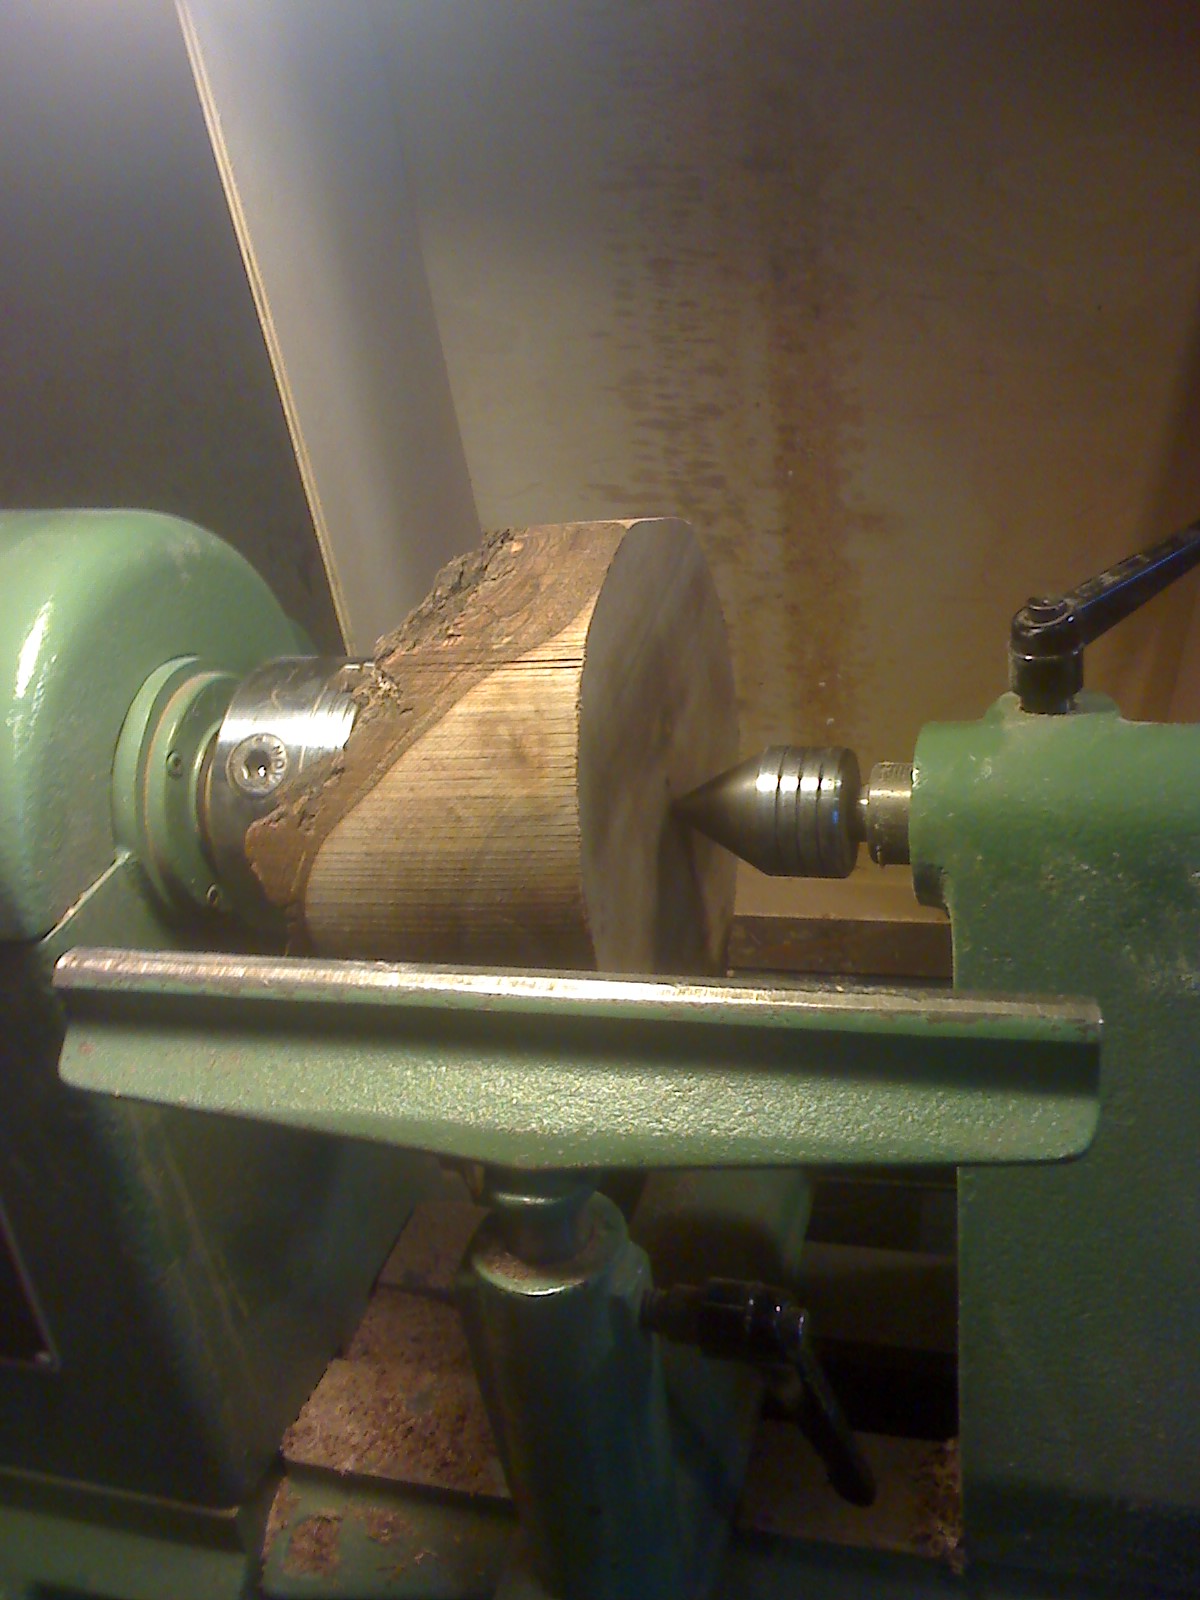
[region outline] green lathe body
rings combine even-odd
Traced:
[[[296,653],[296,635],[252,570],[200,529],[147,514],[0,517],[1,666],[0,815],[0,1597],[478,1596],[661,1600],[711,1596],[1157,1595],[1200,1591],[1200,1276],[1195,1267],[1200,1228],[1200,736],[1194,728],[1126,725],[1108,702],[1085,698],[1070,716],[1026,716],[1008,696],[978,723],[924,729],[916,754],[910,825],[915,886],[951,914],[955,987],[907,991],[766,982],[700,984],[441,971],[291,959],[224,914],[195,809],[177,800],[176,777],[199,783],[224,694],[264,659]],[[701,1278],[799,1281],[814,1175],[926,1169],[959,1167],[958,1362],[965,1522],[957,1564],[737,1529],[738,1495],[769,1369],[648,1332],[647,1289]],[[445,1494],[373,1477],[284,1469],[280,1437],[361,1314],[376,1274],[417,1199],[437,1180],[435,1158],[484,1164],[488,1218],[465,1255],[456,1294],[513,1501]],[[297,1566],[301,1529],[333,1528],[323,1567]],[[624,1208],[595,1193],[602,1171],[624,1170]],[[285,1531],[262,1554],[271,1501]]]
[[[955,982],[970,989],[1085,993],[1097,997],[1105,1018],[1102,1111],[1095,1143],[1084,1161],[1057,1169],[965,1172],[960,1176],[960,1378],[965,1514],[979,1560],[1027,1563],[1062,1572],[1101,1571],[1117,1585],[1193,1592],[1200,1587],[1200,1158],[1200,729],[1126,723],[1109,700],[1087,694],[1071,716],[1027,716],[1009,694],[979,723],[927,727],[918,741],[912,815],[913,862],[918,891],[945,902],[953,927]]]
[[[5,700],[0,743],[0,1197],[5,1342],[0,1361],[0,1584],[37,1575],[50,1582],[72,1543],[57,1518],[97,1518],[108,1530],[156,1526],[155,1513],[195,1542],[201,1556],[164,1569],[163,1594],[203,1593],[225,1559],[239,1575],[262,1530],[235,1508],[260,1497],[283,1431],[354,1320],[417,1189],[412,1159],[380,1147],[362,1148],[276,1128],[189,1118],[174,1110],[76,1094],[57,1079],[64,1017],[49,988],[54,961],[68,948],[100,939],[161,948],[205,947],[225,937],[218,918],[163,901],[113,827],[112,774],[121,728],[142,684],[167,661],[194,656],[206,668],[241,676],[264,656],[295,651],[298,636],[252,568],[211,534],[177,520],[137,512],[0,515],[0,658]],[[138,1568],[129,1551],[112,1568],[83,1538],[80,1573],[95,1572],[99,1593],[123,1593],[115,1573]]]

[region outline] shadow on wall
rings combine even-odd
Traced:
[[[339,649],[339,636],[287,429],[172,6],[145,0],[79,5],[76,0],[49,0],[37,6],[6,8],[0,62],[0,503],[4,507],[139,506],[189,517],[227,538],[258,567],[287,609],[325,650]]]

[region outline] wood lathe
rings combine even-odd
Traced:
[[[1193,561],[1200,487],[1199,7],[1190,0],[904,0],[480,4],[478,0],[41,0],[0,10],[0,1600],[1157,1600],[1200,1595],[1200,737],[1200,597]]]
[[[1200,744],[1194,728],[1130,723],[1082,686],[1084,645],[1197,559],[1197,528],[1013,619],[1009,691],[976,723],[925,727],[911,761],[861,773],[849,752],[778,746],[740,766],[721,613],[692,532],[673,520],[576,524],[505,534],[446,571],[433,596],[366,660],[315,658],[249,565],[197,527],[148,514],[83,512],[0,517],[5,713],[0,751],[3,1070],[0,1076],[0,1590],[4,1595],[676,1597],[756,1594],[1185,1594],[1200,1585],[1196,1060]],[[771,872],[844,874],[863,841],[951,917],[955,981],[910,987],[725,973],[735,851]],[[816,1274],[833,1197],[869,1192],[873,1174],[900,1205],[906,1175],[955,1188],[947,1429],[880,1421],[907,1369],[845,1358],[920,1300],[910,1265],[890,1302],[878,1255],[859,1290]],[[440,1266],[415,1267],[415,1233],[442,1206]]]

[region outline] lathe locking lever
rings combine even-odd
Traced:
[[[746,1362],[762,1370],[774,1399],[800,1427],[824,1463],[831,1485],[845,1499],[861,1507],[873,1503],[876,1491],[874,1477],[815,1353],[808,1313],[792,1301],[787,1291],[760,1284],[714,1278],[699,1286],[680,1285],[646,1292],[640,1316],[643,1327],[673,1341],[694,1345],[708,1356]]]
[[[1070,711],[1083,682],[1083,649],[1200,562],[1200,523],[1198,519],[1179,533],[1121,561],[1058,598],[1032,598],[1012,618],[1009,652],[1011,689],[1019,695],[1023,711],[1056,715]]]

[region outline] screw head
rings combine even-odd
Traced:
[[[177,751],[173,750],[168,753],[166,760],[166,772],[172,778],[179,778],[182,774],[184,765],[182,755]]]
[[[1064,618],[1069,614],[1070,606],[1064,598],[1034,597],[1028,601],[1026,609],[1031,619],[1036,623],[1050,623]]]
[[[210,909],[219,910],[223,908],[224,900],[220,887],[215,883],[208,887],[205,898]]]
[[[256,799],[269,795],[281,784],[288,771],[289,761],[287,748],[277,736],[268,732],[260,732],[251,735],[239,742],[229,754],[226,770],[231,785],[242,793]]]

